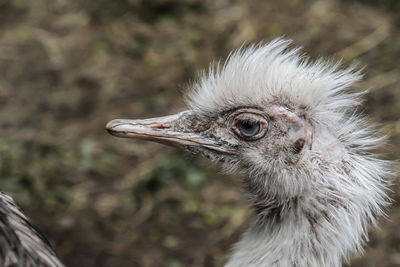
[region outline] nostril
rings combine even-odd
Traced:
[[[166,129],[171,128],[169,126],[161,125],[157,125],[150,127],[153,129]]]

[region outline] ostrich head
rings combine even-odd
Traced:
[[[289,48],[290,40],[277,39],[268,44],[251,46],[234,51],[222,66],[213,67],[194,85],[187,98],[190,109],[172,116],[141,120],[113,120],[107,124],[108,131],[115,136],[144,139],[181,147],[193,153],[203,155],[215,161],[223,162],[224,169],[233,172],[242,170],[244,174],[243,182],[245,194],[255,213],[254,223],[236,246],[232,257],[226,266],[339,266],[351,253],[362,251],[362,244],[366,240],[368,225],[375,225],[377,217],[383,213],[382,208],[387,204],[385,176],[387,172],[386,162],[376,158],[372,151],[382,142],[364,118],[354,112],[360,101],[361,93],[352,92],[348,89],[362,77],[354,68],[343,69],[337,64],[330,64],[320,60],[312,62],[300,54],[298,48]]]

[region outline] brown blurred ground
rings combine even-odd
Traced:
[[[345,64],[355,60],[367,67],[365,80],[360,86],[371,88],[364,109],[390,136],[387,158],[398,159],[400,154],[400,2],[396,0],[258,1],[146,0],[33,0],[0,0],[0,189],[11,194],[51,240],[60,257],[68,266],[166,266],[170,267],[193,266],[221,266],[229,253],[229,249],[245,227],[249,212],[237,189],[237,179],[221,175],[215,167],[210,168],[208,162],[160,145],[112,138],[104,130],[105,123],[112,118],[127,117],[144,117],[170,113],[183,109],[182,91],[211,60],[224,58],[229,51],[245,42],[268,40],[283,35],[293,39],[313,56],[344,58]],[[400,266],[400,187],[395,182],[393,196],[395,202],[389,212],[389,219],[382,222],[382,230],[373,232],[365,255],[352,260],[352,266]]]

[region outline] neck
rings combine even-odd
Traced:
[[[341,262],[346,253],[342,250],[344,246],[353,247],[354,240],[339,240],[344,237],[343,233],[335,232],[338,230],[345,232],[346,227],[342,225],[339,227],[340,223],[348,223],[347,229],[352,224],[347,219],[351,220],[353,218],[348,217],[342,222],[335,222],[331,220],[327,211],[317,209],[322,203],[315,203],[315,210],[308,210],[302,205],[305,203],[298,203],[306,200],[295,199],[290,201],[282,206],[276,206],[267,211],[261,211],[265,214],[257,214],[256,218],[243,236],[242,240],[237,244],[232,257],[225,267],[254,266],[287,267],[302,266],[318,267],[325,266],[341,266]],[[354,238],[354,233],[349,233],[349,239]],[[358,232],[363,231],[360,228]]]
[[[252,187],[250,181],[260,181],[260,179],[250,179],[245,182],[250,202],[255,210],[255,219],[243,236],[242,240],[236,245],[233,255],[225,267],[254,266],[285,267],[304,266],[315,267],[319,266],[330,267],[340,267],[343,261],[347,260],[349,255],[362,251],[362,246],[367,237],[367,229],[369,224],[375,224],[375,218],[383,213],[379,208],[384,205],[384,193],[380,189],[383,184],[375,183],[355,183],[355,178],[362,179],[356,170],[350,173],[343,171],[342,173],[336,172],[319,177],[310,177],[315,185],[303,188],[302,193],[291,197],[279,195],[266,191],[259,190],[252,192],[252,188],[261,188],[257,186]],[[264,177],[263,182],[268,181],[272,177]],[[267,187],[273,187],[270,183]]]

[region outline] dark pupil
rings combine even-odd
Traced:
[[[237,125],[238,127],[238,128],[243,135],[249,137],[254,136],[258,134],[260,130],[260,124],[259,122],[243,121],[239,121]]]

